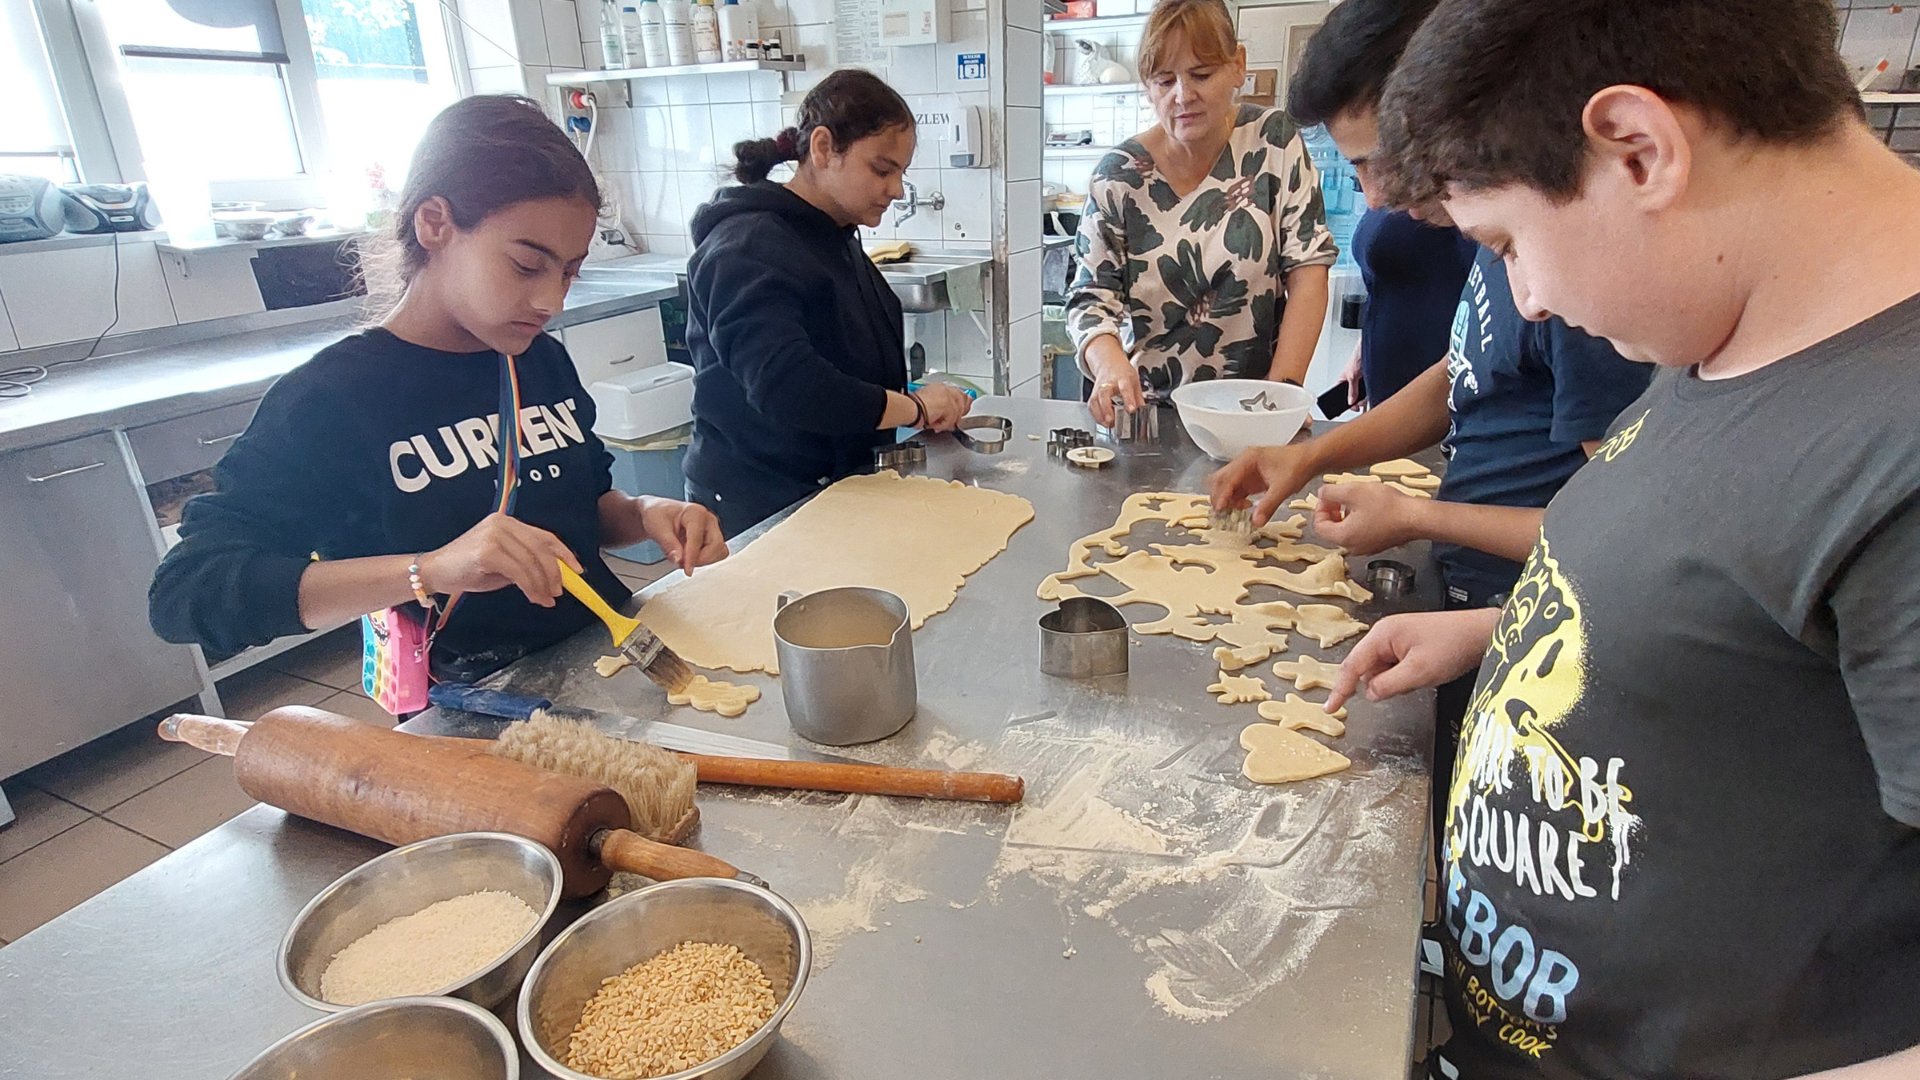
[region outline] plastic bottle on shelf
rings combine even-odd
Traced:
[[[665,17],[660,0],[641,0],[639,10],[640,34],[647,67],[667,67],[670,63]]]
[[[629,69],[644,69],[649,65],[644,49],[643,28],[637,7],[633,5],[622,6],[620,20],[625,61],[625,67]]]
[[[749,60],[747,43],[759,41],[759,29],[756,8],[750,3],[743,3],[739,0],[726,0],[717,11],[724,60]]]
[[[686,0],[659,0],[665,22],[665,30],[670,66],[690,65],[696,62],[691,23],[691,4]]]
[[[711,0],[697,0],[691,10],[691,27],[697,63],[706,64],[720,62],[723,58],[717,16]]]
[[[603,62],[606,69],[616,70],[628,67],[619,10],[613,0],[601,0],[601,39],[603,50]]]

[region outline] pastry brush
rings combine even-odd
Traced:
[[[653,633],[636,620],[618,613],[573,568],[559,562],[564,589],[600,618],[610,632],[615,647],[626,662],[637,667],[654,683],[671,693],[683,690],[692,680],[693,670]]]

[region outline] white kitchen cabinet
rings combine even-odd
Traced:
[[[115,335],[175,324],[176,319],[154,242],[124,242],[118,245],[119,314],[115,323],[115,244],[19,253],[0,253],[0,297],[4,297],[21,348],[27,348],[95,338],[111,327]]]
[[[0,608],[0,702],[0,778],[4,778],[203,690],[191,649],[162,642],[147,625],[147,590],[158,561],[155,527],[118,434],[104,433],[0,455],[0,503],[11,511],[0,519],[0,564],[8,582]]]
[[[596,381],[665,362],[667,358],[660,309],[656,306],[624,314],[568,327],[563,331],[562,340],[572,358],[582,384],[589,387]]]

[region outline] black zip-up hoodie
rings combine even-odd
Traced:
[[[835,480],[870,468],[872,449],[894,437],[879,430],[888,391],[906,389],[902,306],[860,246],[855,228],[838,226],[828,215],[777,183],[765,182],[723,189],[691,219],[696,250],[690,261],[687,340],[695,368],[694,435],[684,468],[692,484],[720,496],[722,522],[730,536]]]

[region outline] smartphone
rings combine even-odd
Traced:
[[[1317,399],[1317,406],[1323,417],[1330,419],[1337,418],[1351,409],[1355,403],[1350,396],[1348,383],[1343,379],[1337,382]],[[1364,395],[1364,383],[1360,389]]]

